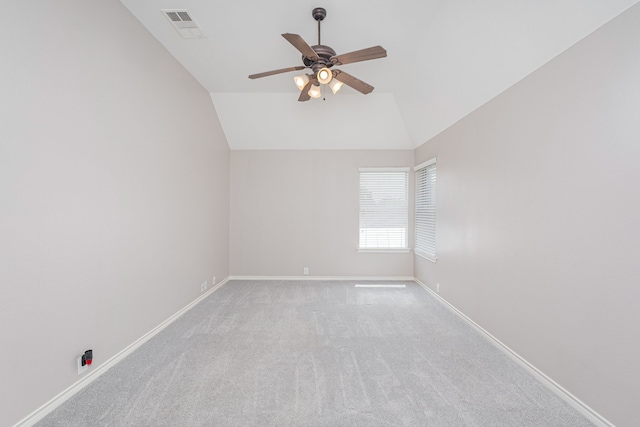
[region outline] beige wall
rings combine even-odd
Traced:
[[[269,276],[302,276],[304,267],[308,267],[311,276],[394,276],[413,277],[413,258],[410,253],[394,254],[358,253],[359,167],[408,166],[413,165],[413,150],[346,150],[300,151],[288,150],[258,151],[231,151],[231,259],[230,270],[232,275]]]
[[[635,6],[443,133],[417,149],[415,163],[438,156],[437,264],[415,257],[415,276],[432,287],[439,283],[444,298],[592,408],[618,426],[636,426],[640,417],[640,332],[640,167],[640,14],[640,6]]]
[[[209,95],[118,1],[45,1],[13,2],[11,8],[13,17],[0,26],[0,218],[0,426],[12,425],[78,380],[75,358],[86,349],[93,348],[97,367],[199,296],[199,284],[215,275],[221,280],[228,275],[229,151]]]

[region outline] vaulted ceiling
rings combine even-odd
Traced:
[[[388,149],[417,147],[497,95],[640,0],[366,0],[272,0],[268,1],[226,0],[120,0],[131,12],[210,93],[231,149]],[[282,37],[282,33],[297,33],[311,45],[317,44],[317,24],[310,13],[316,7],[325,7],[328,16],[322,23],[322,43],[330,46],[339,54],[377,45],[383,46],[389,54],[386,58],[345,65],[339,68],[376,87],[372,94],[363,95],[346,86],[335,96],[327,89],[325,99],[297,102],[299,91],[293,83],[294,72],[250,80],[247,75],[302,64],[300,53]],[[183,39],[164,14],[162,9],[187,9],[205,38]]]

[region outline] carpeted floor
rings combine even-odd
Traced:
[[[588,421],[426,292],[414,282],[393,282],[407,287],[355,287],[366,282],[278,281],[230,281],[40,422],[36,426],[469,426],[593,426]]]

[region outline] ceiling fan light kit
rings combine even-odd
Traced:
[[[374,87],[338,69],[330,70],[334,66],[386,57],[386,50],[380,46],[376,46],[336,56],[336,52],[331,47],[321,44],[321,34],[320,27],[321,21],[327,16],[324,8],[317,7],[313,9],[312,16],[318,23],[318,44],[313,46],[308,45],[299,35],[287,33],[281,35],[287,40],[302,54],[303,66],[297,66],[249,75],[250,80],[278,74],[310,68],[314,74],[304,74],[294,77],[295,84],[301,91],[298,101],[302,102],[307,101],[311,98],[319,98],[321,94],[320,85],[328,85],[335,95],[344,84],[364,94],[372,92]]]

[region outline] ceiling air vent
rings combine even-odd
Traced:
[[[203,32],[199,29],[197,25],[190,15],[187,10],[168,10],[164,9],[162,11],[183,38],[191,39],[196,38],[202,38],[206,37]]]

